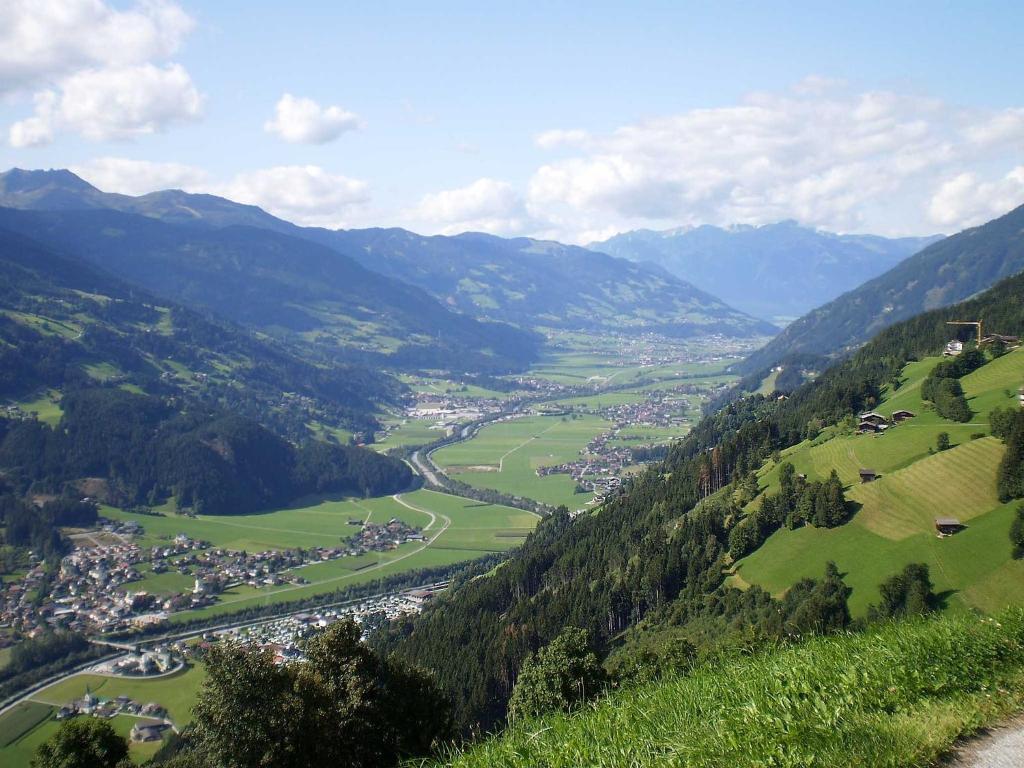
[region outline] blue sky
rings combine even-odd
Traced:
[[[785,217],[832,230],[909,234],[948,232],[991,218],[1024,201],[1024,47],[1019,44],[1024,5],[1017,3],[640,3],[413,3],[107,2],[103,0],[10,0],[0,11],[0,165],[72,168],[105,190],[139,193],[169,186],[226,194],[302,223],[332,226],[402,225],[428,233],[476,229],[584,242],[634,227],[770,222]]]

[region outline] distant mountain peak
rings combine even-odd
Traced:
[[[0,174],[0,190],[11,193],[24,193],[43,189],[47,187],[58,187],[69,191],[90,192],[100,192],[95,187],[69,170],[65,169],[28,170],[15,167]]]
[[[735,224],[724,227],[707,224],[659,231],[639,230],[624,233],[588,247],[616,256],[656,265],[754,316],[784,322],[802,314],[877,275],[934,241],[937,237],[889,239],[872,235],[839,235],[807,227],[792,219],[759,225]]]

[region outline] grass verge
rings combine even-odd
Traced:
[[[967,616],[950,616],[891,624],[864,633],[831,637],[700,667],[691,674],[617,692],[575,713],[515,725],[502,734],[449,757],[437,765],[472,767],[663,766],[932,766],[957,739],[1024,706],[1024,611],[1016,610],[996,620]]]

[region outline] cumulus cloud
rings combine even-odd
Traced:
[[[333,227],[352,226],[355,221],[360,223],[370,198],[369,186],[365,181],[330,172],[318,166],[279,166],[245,171],[228,178],[215,178],[203,168],[176,162],[154,162],[118,157],[101,157],[80,165],[72,166],[71,170],[103,191],[137,195],[176,187],[188,192],[213,194],[238,202],[258,206],[279,217],[300,225]]]
[[[8,141],[16,148],[39,146],[52,142],[61,132],[77,133],[91,140],[129,139],[161,131],[177,121],[196,119],[200,114],[202,98],[186,70],[178,63],[158,63],[174,54],[195,23],[178,5],[164,0],[150,0],[121,11],[100,0],[12,0],[0,4],[0,92],[14,92],[15,98],[29,87],[42,88],[33,95],[34,113],[8,127]]]
[[[511,184],[490,178],[482,178],[466,186],[425,195],[408,215],[416,225],[432,233],[453,234],[468,231],[477,231],[503,235],[522,234],[532,226],[524,201]]]
[[[213,186],[209,191],[239,202],[257,205],[277,216],[299,224],[311,226],[340,227],[348,226],[351,219],[369,200],[369,186],[365,181],[330,173],[316,165],[300,166],[279,166],[240,174],[226,184]]]
[[[160,131],[175,122],[197,119],[201,114],[202,98],[185,69],[176,63],[160,67],[150,64],[135,66],[82,71],[64,79],[60,92],[46,91],[36,95],[35,116],[12,124],[9,130],[9,142],[16,147],[37,146],[52,140],[59,131],[72,131],[92,140],[130,139]]]
[[[981,180],[975,173],[968,172],[962,173],[944,182],[931,198],[928,210],[929,217],[938,225],[959,228],[981,224],[1015,207],[1024,203],[1024,165],[1015,168],[1002,178],[990,181]]]
[[[136,4],[132,9],[120,10],[100,0],[5,0],[0,6],[0,91],[8,91],[50,83],[56,79],[82,69],[129,65],[171,57],[194,26],[193,20],[176,3],[154,0]]]
[[[322,107],[312,99],[296,97],[286,92],[276,104],[274,119],[265,123],[264,129],[291,143],[302,143],[321,144],[336,140],[341,134],[360,128],[361,120],[357,115],[338,106]]]
[[[70,166],[70,170],[103,191],[136,196],[159,190],[178,189],[197,191],[210,186],[209,173],[197,167],[175,162],[155,162],[116,157],[100,157],[83,164]]]
[[[931,197],[944,181],[982,164],[1008,162],[1024,140],[1024,110],[986,111],[956,109],[937,100],[888,92],[853,93],[842,83],[812,77],[785,93],[757,93],[732,106],[693,110],[625,125],[605,135],[591,135],[577,129],[545,131],[535,139],[541,149],[572,149],[571,155],[543,164],[531,177],[524,201],[532,220],[544,220],[552,233],[577,241],[590,232],[646,226],[669,226],[706,223],[764,223],[786,218],[839,231],[923,232],[931,221],[954,229],[968,219],[950,213],[965,207],[937,204],[933,213]],[[993,200],[1010,201],[1013,185],[1004,180],[985,193]]]

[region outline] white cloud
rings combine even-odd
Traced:
[[[1011,209],[1024,203],[1024,165],[1015,168],[1002,178],[992,181],[980,180],[976,174],[968,172],[962,173],[944,182],[931,198],[928,210],[929,218],[940,226],[952,226],[958,229],[983,223]]]
[[[335,228],[348,226],[352,216],[356,215],[369,200],[369,186],[364,181],[330,173],[317,166],[279,166],[240,174],[226,184],[212,186],[208,191],[239,202],[257,205],[275,215],[301,225],[330,227]]]
[[[203,99],[185,69],[180,64],[169,64],[161,68],[149,63],[135,66],[81,71],[63,80],[60,93],[47,90],[36,95],[35,115],[12,125],[9,131],[9,142],[16,147],[36,146],[51,141],[59,131],[71,131],[95,141],[130,139],[162,131],[172,123],[199,118]]]
[[[129,65],[171,57],[194,26],[193,20],[175,3],[156,0],[138,3],[130,9],[120,10],[101,0],[4,0],[0,5],[0,93],[50,83],[82,69]]]
[[[758,224],[788,218],[837,231],[926,232],[934,221],[954,229],[975,218],[964,206],[937,205],[933,213],[931,197],[942,183],[957,175],[986,165],[1012,167],[1019,162],[1019,149],[1024,141],[1024,110],[1011,109],[998,112],[959,109],[931,99],[888,92],[853,93],[839,82],[810,77],[786,93],[755,93],[734,106],[700,109],[628,124],[601,136],[574,129],[545,131],[535,139],[543,149],[572,149],[570,156],[548,162],[536,170],[527,186],[526,208],[532,221],[546,221],[548,234],[580,242],[590,232],[650,226],[745,223]],[[994,204],[1012,204],[1013,184],[1005,181],[983,191]]]
[[[535,139],[535,143],[540,147],[544,149],[553,149],[561,147],[579,147],[584,145],[590,140],[590,135],[586,131],[579,129],[552,129],[541,133]]]
[[[477,231],[505,235],[523,234],[532,225],[522,198],[511,184],[489,178],[482,178],[464,187],[427,194],[408,215],[415,224],[429,232],[443,234],[454,234],[467,231]]]
[[[115,157],[100,157],[83,164],[71,166],[70,170],[103,191],[136,196],[159,190],[178,189],[197,191],[209,186],[209,175],[202,169],[185,164],[170,162],[154,162]]]
[[[10,93],[14,99],[24,96],[27,88],[36,88],[33,114],[8,127],[8,143],[17,148],[40,146],[51,142],[62,132],[77,133],[92,140],[128,139],[160,131],[176,121],[194,119],[200,115],[202,98],[186,70],[178,63],[158,63],[174,54],[195,24],[179,5],[167,0],[146,0],[122,11],[102,0],[7,0],[0,3],[0,93]]]
[[[362,215],[370,198],[369,185],[364,181],[329,172],[318,166],[278,166],[239,173],[226,180],[218,180],[202,168],[177,162],[153,162],[117,157],[101,157],[80,165],[72,166],[71,170],[103,191],[140,195],[159,190],[178,188],[188,192],[218,195],[240,203],[256,205],[279,217],[301,225],[338,228],[363,223]]]
[[[265,123],[264,128],[267,132],[274,133],[287,142],[321,144],[335,140],[343,133],[357,129],[361,126],[361,120],[357,115],[338,106],[322,107],[312,99],[298,97],[285,93],[276,104],[274,119]]]

